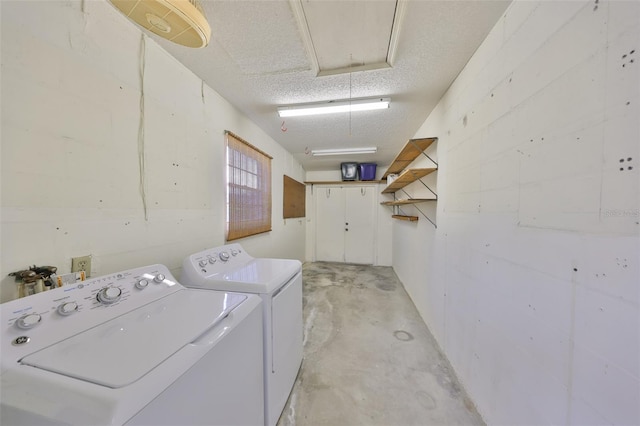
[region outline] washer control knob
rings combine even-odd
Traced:
[[[62,315],[63,316],[67,316],[72,314],[78,311],[78,305],[76,302],[70,301],[72,302],[68,302],[60,304],[57,309],[58,314]]]
[[[231,250],[231,255],[235,257],[239,253],[238,250],[234,249]]]
[[[146,288],[147,287],[149,283],[147,279],[141,279],[136,282],[135,287],[141,290]]]
[[[213,257],[209,257],[208,261],[209,261],[210,264],[215,264],[217,260],[217,259]]]
[[[16,321],[16,326],[21,329],[29,329],[34,327],[40,323],[42,319],[41,315],[34,313],[28,314],[21,317]]]
[[[200,262],[198,263],[200,267],[204,267],[206,266],[208,262],[205,260],[200,260],[202,261],[198,261]]]
[[[117,287],[113,287],[109,286],[111,287],[106,287],[102,289],[98,292],[97,298],[100,303],[104,304],[111,304],[117,302],[120,298],[122,294],[122,290]]]
[[[165,279],[166,278],[165,275],[161,274],[157,274],[154,278],[154,282],[157,283],[162,283]]]
[[[224,262],[228,261],[229,259],[229,254],[226,252],[221,252],[219,255],[220,260]]]

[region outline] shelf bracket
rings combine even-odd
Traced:
[[[435,197],[434,201],[438,201],[438,195],[425,184],[421,181],[420,181]],[[411,199],[414,198],[403,189],[399,189],[409,198],[407,199]],[[394,202],[395,200],[395,192],[394,194]]]
[[[420,148],[414,140],[410,140],[410,141],[419,152],[426,157],[433,163],[438,167],[438,163],[434,160]]]
[[[432,220],[421,210],[414,204],[413,207],[417,209],[422,215],[424,217],[437,229],[437,227],[436,223]],[[405,193],[410,199],[412,197],[403,189],[400,190]],[[402,214],[406,214],[401,210],[400,206],[395,206],[393,207],[397,207],[399,212],[402,212]],[[434,193],[435,196],[437,201],[437,194]],[[394,200],[395,198],[395,192],[394,194]]]
[[[436,198],[436,200],[438,199],[438,195],[426,184],[420,179],[419,178],[420,183],[428,189]]]
[[[415,205],[412,207],[415,207],[432,225],[433,223],[434,228],[438,229],[436,223],[432,220],[421,210]]]

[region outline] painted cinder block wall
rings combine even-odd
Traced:
[[[225,175],[224,130],[229,129],[272,156],[273,232],[240,240],[251,255],[304,259],[305,222],[300,219],[282,220],[282,174],[304,181],[304,170],[294,158],[247,118],[148,37],[141,47],[141,31],[106,1],[1,1],[1,90],[2,94],[1,151],[1,295],[3,301],[15,297],[13,278],[6,274],[34,264],[55,265],[62,272],[69,272],[72,256],[93,255],[93,276],[154,263],[164,263],[179,277],[182,259],[193,252],[225,243]],[[144,145],[139,145],[141,87],[144,91]],[[148,215],[145,219],[140,187],[142,175]],[[140,171],[138,150],[143,149],[144,171]],[[140,75],[144,58],[144,77]]]
[[[393,222],[394,268],[488,424],[640,425],[640,311],[639,239],[640,99],[640,1],[514,1],[415,136],[437,136],[438,178],[437,229],[421,217],[418,223]],[[427,160],[417,160],[413,166],[428,165]]]

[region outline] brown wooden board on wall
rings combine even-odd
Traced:
[[[283,192],[283,215],[285,219],[288,218],[305,217],[305,185],[283,174],[284,179]]]

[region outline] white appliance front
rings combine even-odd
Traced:
[[[260,424],[264,423],[262,379],[262,347],[259,343],[262,334],[261,301],[257,296],[187,289],[176,282],[164,265],[154,265],[89,280],[79,284],[59,288],[0,305],[2,320],[2,371],[0,376],[2,395],[0,418],[1,424],[98,424],[102,425],[173,424]]]
[[[191,255],[184,260],[181,281],[187,287],[206,289],[232,291],[259,295],[263,301],[265,397],[265,423],[269,426],[276,425],[292,389],[301,364],[303,347],[302,342],[302,282],[301,263],[296,260],[282,259],[254,258],[246,253],[240,244],[235,243],[210,249]]]

